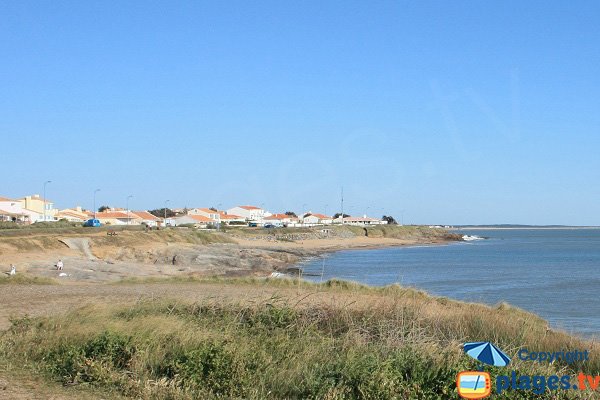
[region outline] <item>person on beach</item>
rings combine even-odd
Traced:
[[[56,265],[57,270],[63,270],[64,265],[61,259],[59,259]]]

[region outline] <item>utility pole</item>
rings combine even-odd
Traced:
[[[166,200],[165,202],[164,211],[164,228],[166,228],[167,211],[167,202],[168,204],[170,200]]]
[[[43,212],[43,219],[45,223],[46,221],[46,208],[47,210],[46,201],[46,185],[52,182],[49,180],[45,182],[44,181],[43,190]]]
[[[100,191],[100,189],[96,189],[94,192],[93,201],[93,205],[94,219],[96,219],[96,193]]]
[[[342,226],[344,223],[344,196],[343,185],[341,188],[341,220]]]
[[[129,195],[127,198],[126,202],[127,214],[127,225],[131,224],[130,223],[130,216],[129,203],[129,199],[135,196],[131,195]]]

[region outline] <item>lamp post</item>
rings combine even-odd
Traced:
[[[401,210],[401,226],[404,226],[404,214],[405,210]]]
[[[129,195],[127,198],[126,202],[127,214],[127,225],[131,224],[130,223],[130,216],[129,203],[129,199],[134,197],[133,195]]]
[[[94,215],[94,219],[96,219],[96,193],[100,191],[100,189],[96,189],[94,192],[93,201],[93,207]]]
[[[171,202],[169,201],[171,200],[167,200],[165,201],[164,212],[164,227],[166,228],[167,211],[167,203]]]
[[[365,217],[369,216],[368,215],[368,210],[370,209],[370,205],[369,207],[366,207],[365,213]]]
[[[45,182],[44,181],[43,190],[43,219],[45,223],[46,221],[46,208],[47,210],[46,201],[46,185],[50,183],[52,183],[53,182],[49,180]]]
[[[217,230],[220,230],[221,222],[221,215],[219,210],[222,205],[222,203],[218,203],[216,207],[217,209],[216,214],[217,212]]]

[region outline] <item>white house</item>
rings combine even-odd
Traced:
[[[352,225],[362,226],[373,225],[382,225],[387,224],[387,221],[364,216],[362,217],[345,217],[343,220],[343,224]],[[340,216],[332,222],[338,224],[342,223]]]
[[[158,223],[163,220],[162,219],[155,216],[147,211],[130,211],[130,215],[131,215],[137,218],[136,219],[135,223],[138,224],[144,224],[150,227],[154,227],[158,225]]]
[[[13,221],[28,224],[43,220],[43,214],[23,207],[23,203],[19,200],[15,200],[3,197],[0,197],[0,214],[3,221]]]
[[[227,210],[227,214],[240,216],[244,218],[248,221],[254,221],[261,222],[267,214],[264,209],[254,206],[245,205],[247,206],[237,206]]]
[[[205,228],[209,225],[213,225],[218,222],[202,215],[187,215],[182,215],[184,216],[175,217],[171,219],[171,224],[174,226],[186,225],[190,224],[198,227]]]
[[[55,216],[58,211],[59,210],[55,209],[52,201],[42,198],[39,194],[35,194],[30,196],[26,196],[18,200],[21,204],[22,209],[32,211],[39,216],[37,220],[32,220],[32,222],[37,222],[46,221],[56,221]]]
[[[308,212],[310,213],[305,214],[303,218],[302,217],[303,224],[308,225],[317,225],[319,224],[328,225],[333,223],[333,218],[329,216],[322,214],[316,213],[312,213]]]
[[[125,211],[107,211],[103,212],[98,212],[95,214],[97,219],[104,225],[133,225],[138,217],[132,213],[128,213]]]
[[[194,209],[189,209],[187,212],[188,215],[201,215],[211,219],[217,222],[220,222],[221,216],[221,215],[218,211],[207,208],[192,208]]]
[[[244,217],[237,215],[228,214],[224,211],[219,211],[219,220],[220,222],[228,225],[231,224],[239,224],[244,223],[247,221]]]

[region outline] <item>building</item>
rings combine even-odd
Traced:
[[[263,222],[266,224],[272,224],[278,226],[298,226],[300,221],[298,217],[292,215],[282,214],[272,214],[272,215],[264,217]]]
[[[387,224],[387,221],[364,216],[362,217],[347,217],[343,218],[343,224],[360,226],[381,225]],[[338,224],[342,223],[340,216],[332,222]]]
[[[132,213],[128,213],[125,211],[106,211],[102,212],[97,212],[96,217],[102,224],[107,225],[131,225],[136,224],[135,220],[139,218]]]
[[[220,215],[219,211],[208,208],[192,208],[194,209],[189,209],[187,212],[188,215],[201,215],[216,221],[220,222],[221,215]]]
[[[188,215],[190,214],[172,218],[171,219],[171,224],[174,226],[189,225],[193,225],[199,228],[206,228],[210,225],[214,225],[218,222],[202,215]]]
[[[142,224],[146,225],[150,227],[154,227],[158,226],[162,219],[155,216],[147,211],[130,211],[129,214],[135,217],[135,224]]]
[[[43,215],[35,211],[24,209],[20,200],[15,200],[4,197],[0,197],[0,220],[5,221],[10,221],[24,224],[28,224],[43,220]]]
[[[227,214],[233,215],[237,215],[243,217],[246,221],[250,221],[261,222],[267,214],[264,209],[254,206],[247,205],[245,206],[237,206],[227,210]]]
[[[305,214],[303,218],[302,219],[303,224],[308,225],[328,225],[333,223],[333,217],[322,214],[316,213],[312,213],[308,212],[310,213]]]
[[[71,222],[84,222],[89,219],[93,217],[94,214],[84,210],[79,206],[71,209],[67,209],[61,210],[57,212],[56,217],[58,220],[65,219]]]
[[[28,210],[32,211],[38,214],[39,216],[38,220],[31,222],[37,222],[44,221],[44,215],[46,221],[54,221],[56,220],[55,216],[58,210],[55,209],[53,202],[44,199],[37,194],[29,196],[19,199],[22,208]]]
[[[227,214],[227,212],[223,211],[219,211],[219,221],[224,224],[228,225],[232,224],[233,225],[238,225],[245,224],[247,220],[243,217],[238,215]]]

